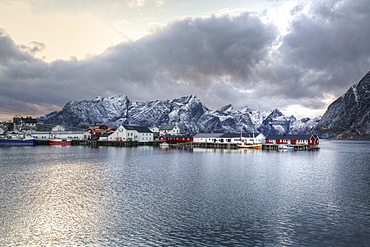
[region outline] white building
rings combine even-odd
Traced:
[[[222,143],[237,144],[243,141],[249,144],[252,143],[264,143],[265,141],[265,137],[263,134],[259,133],[242,133],[244,134],[236,133],[199,133],[194,136],[193,141],[193,142],[200,143]]]
[[[87,140],[91,139],[91,135],[89,132],[85,131],[35,131],[31,132],[32,137],[36,139],[37,140],[47,140],[57,138],[64,139],[83,140]]]
[[[4,134],[7,130],[8,129],[4,126],[0,125],[0,135]]]
[[[99,138],[100,141],[108,141],[109,139],[108,140],[109,136],[113,133],[104,133],[100,135]]]
[[[109,141],[129,141],[148,142],[152,142],[154,141],[153,132],[151,131],[146,127],[137,126],[121,125],[111,134],[107,137],[108,142]]]
[[[176,125],[164,125],[159,128],[159,133],[161,136],[164,135],[179,135],[181,133],[181,129]]]
[[[154,133],[159,133],[160,131],[158,127],[149,127],[150,130]]]
[[[242,141],[248,144],[259,143],[265,143],[266,136],[264,134],[260,133],[243,133],[242,136]]]
[[[138,142],[153,142],[154,140],[154,136],[153,132],[148,129],[150,128],[138,126],[133,126],[138,133]]]
[[[137,141],[138,139],[137,133],[135,129],[126,125],[125,126],[121,125],[112,133],[108,136],[108,141]]]
[[[198,143],[215,143],[219,142],[219,138],[225,133],[197,133],[193,138],[193,142]]]
[[[65,131],[65,127],[61,125],[57,125],[53,127],[52,130],[53,131]]]

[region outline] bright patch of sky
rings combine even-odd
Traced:
[[[74,56],[79,60],[100,54],[109,47],[124,42],[135,41],[153,32],[158,28],[174,21],[188,17],[194,17],[207,16],[215,14],[235,14],[244,11],[252,11],[261,10],[273,3],[267,0],[263,1],[232,1],[210,0],[206,1],[154,0],[131,0],[121,1],[117,0],[107,1],[67,0],[63,1],[51,0],[44,0],[40,1],[34,0],[26,1],[0,1],[0,21],[1,25],[17,44],[28,44],[35,41],[45,44],[45,48],[35,56],[49,62],[59,59],[67,60]]]

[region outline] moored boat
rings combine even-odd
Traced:
[[[253,143],[249,144],[245,143],[240,143],[242,144],[238,144],[236,145],[240,148],[244,148],[257,149],[262,149],[262,144],[260,143]]]
[[[159,145],[161,148],[169,148],[170,146],[168,143],[164,142]]]
[[[36,140],[29,135],[21,133],[10,133],[12,134],[8,134],[0,136],[0,146],[33,146]]]
[[[53,138],[55,139],[50,139],[48,142],[49,145],[70,145],[72,144],[72,140],[70,139],[65,139],[57,138]]]
[[[257,149],[262,149],[262,143],[258,143],[254,142],[254,133],[252,133],[253,140],[252,141],[250,140],[243,139],[243,135],[241,130],[240,136],[240,140],[239,138],[240,143],[237,144],[237,147],[240,148]]]
[[[280,145],[279,144],[278,149],[283,150],[293,150],[294,148],[292,145],[288,144],[282,144],[284,145]]]

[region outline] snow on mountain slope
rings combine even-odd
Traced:
[[[293,117],[286,117],[277,109],[270,111],[260,111],[251,109],[247,107],[241,110],[234,109],[233,105],[227,105],[214,111],[207,108],[200,100],[197,96],[193,95],[184,96],[170,100],[159,100],[140,102],[134,102],[124,95],[105,97],[98,97],[93,100],[73,101],[67,103],[61,111],[44,115],[38,118],[39,122],[47,124],[59,124],[64,126],[85,128],[92,125],[99,124],[105,124],[111,127],[115,128],[122,124],[152,127],[172,124],[177,125],[184,131],[191,133],[208,132],[253,132],[258,131],[266,135],[271,134],[305,134],[317,123],[317,119],[312,120],[307,118],[299,120]]]
[[[323,138],[347,138],[366,139],[370,139],[370,70],[358,83],[350,87],[346,93],[330,104],[327,110],[323,116],[319,124],[315,128],[314,133]]]

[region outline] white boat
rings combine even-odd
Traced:
[[[242,132],[241,130],[240,137],[239,141],[242,142],[236,145],[240,148],[258,149],[262,149],[262,143],[253,143],[255,142],[249,143],[245,142],[245,140],[243,140]],[[254,132],[253,134],[253,140],[254,138]]]
[[[285,150],[293,150],[294,148],[292,145],[288,144],[282,144],[284,145],[280,145],[279,144],[278,149]]]
[[[0,138],[0,146],[33,146],[35,141],[35,140],[31,135],[27,133],[17,132],[11,132],[13,133],[8,133],[5,135],[1,135]]]
[[[169,148],[170,145],[168,143],[164,142],[159,145],[161,148]]]

